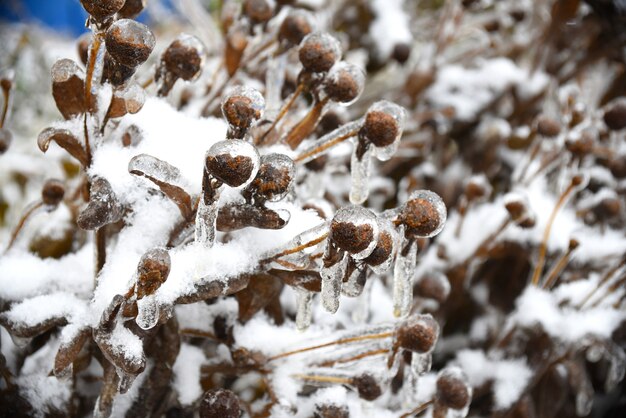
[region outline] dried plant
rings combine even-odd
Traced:
[[[25,92],[41,92],[36,78],[27,82],[22,57],[36,52],[28,39],[19,41],[1,77],[3,104],[0,122],[0,233],[5,243],[0,260],[0,416],[335,417],[614,417],[625,411],[626,237],[626,91],[622,2],[593,0],[497,1],[224,1],[208,9],[195,0],[178,3],[184,21],[165,21],[151,29],[135,19],[146,5],[144,0],[81,0],[90,32],[75,43],[77,60],[62,58],[49,65],[52,100],[62,119],[55,122],[41,110],[42,128],[36,136],[23,120],[31,116]]]

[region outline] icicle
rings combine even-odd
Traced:
[[[343,276],[344,277],[348,259],[348,255],[344,252],[340,260],[330,267],[321,267],[320,274],[322,278],[321,291],[322,304],[327,311],[334,314],[339,308],[339,301]],[[330,243],[326,245],[331,245]]]
[[[304,331],[310,326],[312,317],[312,312],[313,292],[308,291],[300,288],[296,288],[296,295],[297,299],[296,303],[297,307],[296,318],[296,326],[299,331]]]
[[[277,57],[269,60],[266,75],[266,118],[274,119],[279,110],[282,102],[281,97],[281,91],[284,84],[285,74],[285,70],[287,62],[287,54],[282,54]]]
[[[157,325],[159,318],[160,312],[158,304],[156,300],[156,296],[154,295],[149,295],[142,298],[137,301],[138,313],[136,320],[137,325],[142,329],[147,330],[152,328]]]
[[[372,288],[374,281],[372,280],[365,281],[365,285],[361,294],[357,300],[357,305],[353,310],[351,316],[354,323],[360,324],[364,324],[367,320],[369,316],[371,302]]]
[[[361,265],[357,265],[354,261],[350,260],[348,264],[348,272],[349,276],[346,282],[342,286],[342,294],[349,297],[357,297],[362,293],[364,286],[365,278],[364,273],[365,266]]]
[[[195,222],[195,241],[200,243],[208,248],[212,247],[215,239],[215,227],[218,210],[218,199],[207,205],[201,197],[198,207]]]
[[[405,242],[402,243],[409,246],[404,256],[404,248],[399,248],[394,268],[393,289],[393,294],[394,316],[399,317],[408,315],[409,314],[413,298],[413,275],[415,271],[417,247],[416,241]]]
[[[367,200],[369,193],[369,180],[371,169],[371,160],[372,152],[374,147],[368,147],[360,159],[357,153],[358,146],[355,146],[352,153],[351,162],[351,179],[350,202],[353,204],[361,204]]]
[[[328,222],[323,222],[317,226],[301,233],[293,238],[287,243],[276,248],[264,255],[263,259],[279,259],[301,269],[305,268],[309,263],[309,256],[324,239],[328,229]],[[277,267],[288,268],[282,264],[277,264]],[[312,245],[303,248],[307,243]]]

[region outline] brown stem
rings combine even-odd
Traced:
[[[318,345],[308,347],[287,352],[268,358],[268,361],[272,361],[278,359],[301,353],[310,351],[335,345],[344,344],[361,341],[376,339],[380,339],[390,337],[395,334],[392,332],[381,333],[354,337],[344,338],[340,339],[330,342]]]
[[[590,306],[593,308],[597,307],[604,299],[613,293],[626,283],[626,275],[621,278],[617,280],[612,284],[610,285],[603,295],[602,295]]]
[[[317,125],[321,117],[324,108],[330,99],[328,97],[316,102],[304,118],[299,121],[290,131],[287,135],[284,140],[292,149],[296,149],[304,139],[310,135]]]
[[[366,352],[347,358],[340,359],[336,360],[331,360],[324,362],[319,365],[322,367],[331,367],[338,363],[345,363],[359,360],[364,358],[381,354],[385,354],[389,352],[389,349],[376,349],[378,350],[373,350]]]
[[[2,88],[4,99],[4,104],[2,114],[0,118],[0,128],[1,130],[4,126],[8,113],[10,98],[10,88],[9,86],[5,86],[3,82]]]
[[[577,185],[573,180],[567,188],[559,198],[551,214],[545,229],[539,251],[539,258],[532,277],[531,284],[537,287],[544,266],[547,250],[547,245],[550,235],[552,226],[560,208],[566,203],[568,197]]]
[[[582,309],[602,286],[608,282],[612,277],[622,266],[626,265],[626,258],[622,258],[619,263],[607,271],[603,277],[601,278],[596,287],[593,288],[590,293],[588,293],[586,297],[578,304],[578,309]]]
[[[211,339],[216,341],[220,341],[219,340],[214,334],[207,331],[206,331],[190,328],[180,329],[179,333],[182,335],[194,337]]]
[[[43,206],[43,202],[41,200],[30,205],[26,210],[20,219],[17,225],[12,234],[9,242],[6,249],[5,248],[5,253],[12,247],[16,240],[19,233],[23,228],[27,220],[35,211]]]
[[[336,138],[331,141],[327,142],[312,150],[305,152],[294,159],[294,162],[300,162],[313,156],[319,154],[328,149],[350,138],[355,136],[357,132],[355,130],[354,132],[350,132],[342,136]]]
[[[556,283],[562,272],[567,265],[570,259],[571,255],[575,249],[570,247],[561,257],[554,266],[548,273],[546,278],[543,282],[542,289],[551,289]]]
[[[279,113],[271,125],[260,138],[256,141],[259,146],[265,143],[265,140],[268,134],[275,128],[278,123],[285,115],[302,92],[304,87],[304,83],[299,83],[296,89],[289,99],[289,100],[281,109]]]
[[[102,227],[95,230],[95,236],[96,266],[96,277],[102,269],[106,261],[106,225]]]
[[[263,261],[265,262],[274,260],[278,258],[298,252],[315,245],[321,242],[328,237],[328,233],[324,233],[323,235],[300,245],[283,251]]]
[[[353,380],[346,378],[336,377],[332,376],[316,375],[295,374],[291,376],[303,380],[328,383],[347,384],[351,384]]]

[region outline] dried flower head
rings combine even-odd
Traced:
[[[241,414],[241,408],[239,399],[232,391],[224,389],[216,389],[205,392],[200,405],[200,418],[239,418]]]
[[[445,407],[456,410],[460,410],[466,407],[469,403],[471,399],[471,390],[467,382],[467,379],[461,370],[457,368],[446,368],[439,373],[436,384],[436,400]]]
[[[231,187],[236,187],[245,186],[253,180],[259,169],[260,163],[260,158],[258,152],[254,146],[247,142],[233,139],[218,142],[213,145],[207,153],[205,161],[205,167],[208,173],[209,173],[221,182]]]
[[[141,258],[137,267],[137,278],[135,292],[138,300],[146,296],[153,294],[165,281],[169,275],[171,267],[171,260],[167,250],[160,248],[154,248],[145,253]]]
[[[426,190],[421,190],[412,193],[408,201],[404,204],[402,209],[396,220],[396,224],[404,226],[406,238],[411,238],[432,237],[438,234],[443,229],[447,216],[445,205],[439,196],[433,192]]]
[[[146,61],[151,53],[155,45],[155,38],[151,30],[145,25],[130,19],[121,19],[116,21],[107,29],[105,40],[107,51],[116,62],[128,67],[134,68],[140,65]]]
[[[300,44],[299,51],[299,58],[305,70],[314,73],[321,73],[329,71],[333,66],[341,57],[341,48],[338,40],[326,33],[314,32],[305,36]]]
[[[115,14],[124,6],[125,0],[81,0],[82,5],[88,13],[94,17],[95,19],[100,21]]]
[[[278,39],[288,47],[299,45],[305,36],[312,32],[313,26],[311,15],[307,12],[299,9],[290,10],[289,14],[285,17],[279,28],[278,35]]]
[[[57,206],[62,201],[65,194],[65,187],[63,183],[59,180],[55,179],[51,179],[46,181],[42,189],[42,199],[43,203],[49,206]]]
[[[339,248],[350,253],[353,257],[364,258],[371,254],[376,246],[377,240],[378,226],[376,216],[370,211],[360,206],[352,205],[338,210],[331,221],[329,239]]]
[[[372,401],[378,398],[382,395],[382,389],[378,382],[374,376],[368,373],[365,373],[360,375],[353,378],[351,384],[356,388],[360,398],[370,401]]]
[[[400,348],[420,354],[428,353],[433,350],[439,336],[439,326],[435,320],[430,314],[424,315],[414,315],[406,319],[397,327],[395,335],[395,342]]]
[[[357,100],[363,90],[365,81],[365,76],[362,69],[355,65],[344,62],[339,62],[333,66],[324,80],[324,91],[332,101],[344,104],[349,104]]]
[[[243,86],[239,86],[230,90],[223,98],[221,108],[224,116],[230,126],[231,136],[237,138],[242,138],[250,127],[263,116],[265,104],[264,98],[257,90]]]
[[[257,24],[264,23],[271,19],[274,13],[273,6],[271,2],[267,0],[244,0],[242,7],[242,11],[244,15],[248,17],[253,24]]]

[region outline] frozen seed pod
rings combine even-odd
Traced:
[[[362,69],[356,65],[345,62],[339,62],[332,67],[325,78],[323,88],[325,93],[332,101],[340,103],[344,105],[348,105],[356,101],[363,91],[365,82],[365,75]]]
[[[525,197],[517,193],[512,192],[505,195],[504,200],[505,209],[507,210],[511,220],[521,227],[526,228],[533,227],[535,223],[535,216],[531,211],[528,203]]]
[[[403,206],[396,220],[396,225],[403,225],[406,239],[427,238],[435,236],[440,233],[445,224],[447,216],[447,211],[444,203],[440,196],[431,191],[425,190],[419,190],[412,193],[409,199]]]
[[[290,11],[281,24],[278,31],[278,40],[287,48],[297,45],[299,45],[305,36],[312,32],[314,26],[313,23],[313,19],[310,13],[300,9],[290,10]]]
[[[104,58],[102,73],[102,80],[109,83],[115,87],[123,86],[136,72],[136,67],[132,67],[121,64],[116,61],[107,53]]]
[[[433,317],[429,314],[422,315],[418,314],[407,318],[399,324],[396,330],[394,338],[394,346],[406,350],[419,354],[426,354],[431,352],[434,348],[439,336],[439,326]]]
[[[83,7],[87,12],[97,20],[100,21],[117,13],[125,4],[125,0],[80,0]]]
[[[105,179],[101,177],[97,177],[91,181],[90,195],[90,199],[87,206],[79,215],[77,219],[77,223],[80,228],[86,230],[95,230],[105,225],[119,221],[123,215],[123,209],[111,187],[110,183]]]
[[[83,113],[86,111],[85,100],[85,83],[83,70],[73,61],[69,59],[62,59],[55,62],[51,70],[52,80],[52,94],[58,109],[65,119],[70,119]]]
[[[307,329],[310,326],[312,318],[312,306],[314,293],[302,288],[295,288],[296,296],[296,325],[297,329],[302,331]]]
[[[146,5],[147,0],[125,0],[124,5],[118,12],[117,17],[120,18],[126,18],[131,19],[136,17],[142,12]]]
[[[216,143],[211,147],[207,153],[205,161],[205,167],[207,172],[222,183],[235,188],[245,186],[251,182],[258,172],[260,164],[260,158],[257,149],[251,144],[242,140],[224,140]]]
[[[547,138],[555,138],[560,134],[561,130],[561,124],[556,120],[544,115],[538,117],[536,124],[537,133]]]
[[[370,255],[376,246],[379,228],[376,216],[373,212],[360,206],[351,205],[339,209],[331,221],[329,239],[333,244],[341,250],[349,253],[352,258],[359,259],[363,259]]]
[[[46,181],[42,189],[42,202],[46,205],[50,207],[55,207],[59,205],[62,201],[64,197],[65,193],[65,189],[64,184],[60,181],[55,179],[51,179]]]
[[[314,73],[320,73],[329,71],[332,67],[341,57],[341,47],[339,41],[335,38],[327,33],[314,32],[305,36],[300,44],[299,51],[299,59],[306,71]]]
[[[242,11],[245,16],[254,24],[259,24],[264,23],[268,21],[273,17],[274,11],[273,2],[268,0],[244,0],[242,7]]]
[[[382,389],[380,385],[377,381],[372,375],[368,373],[363,374],[355,377],[351,380],[351,384],[356,388],[360,398],[370,401],[372,401],[378,398],[382,395]]]
[[[241,408],[239,399],[232,391],[224,389],[213,389],[206,392],[205,393],[200,404],[199,412],[200,418],[239,418],[241,415]]]
[[[106,31],[105,40],[107,51],[115,61],[125,66],[134,68],[142,64],[147,60],[155,45],[155,38],[152,32],[147,26],[130,19],[121,19],[114,22]]]
[[[442,272],[430,272],[420,278],[417,282],[415,287],[415,291],[418,297],[435,300],[439,303],[443,303],[448,298],[450,291],[450,284],[447,277]]]
[[[256,176],[247,188],[244,194],[248,193],[256,198],[255,200],[279,201],[283,199],[291,189],[295,175],[295,165],[292,159],[285,154],[272,153],[261,156],[260,167]]]
[[[406,117],[406,110],[402,107],[394,103],[384,100],[373,103],[368,109],[363,125],[359,132],[359,140],[365,141],[374,145],[376,150],[375,154],[378,159],[385,161],[392,157],[396,151],[403,131]]]
[[[222,112],[229,125],[229,131],[227,135],[230,138],[242,139],[245,135],[250,127],[263,116],[265,105],[264,97],[255,89],[245,86],[237,86],[229,91],[223,98],[221,106]]]
[[[155,73],[155,81],[160,85],[158,94],[161,96],[166,96],[174,85],[177,80],[191,81],[196,79],[200,75],[204,62],[205,50],[203,45],[197,37],[186,34],[181,34],[171,43],[161,56],[160,62]]]
[[[162,248],[155,248],[146,252],[141,258],[138,264],[137,271],[137,277],[135,287],[135,292],[137,299],[141,299],[147,296],[154,294],[158,289],[166,280],[169,275],[171,267],[171,260],[168,251]]]
[[[438,375],[436,385],[436,391],[435,398],[436,402],[448,408],[455,410],[461,410],[467,407],[471,401],[472,393],[471,389],[467,381],[467,378],[461,369],[456,367],[449,367],[441,371]]]
[[[393,262],[397,244],[398,238],[392,224],[388,221],[379,219],[379,232],[376,245],[371,254],[362,260],[366,264],[377,274],[381,274],[388,270]]]

